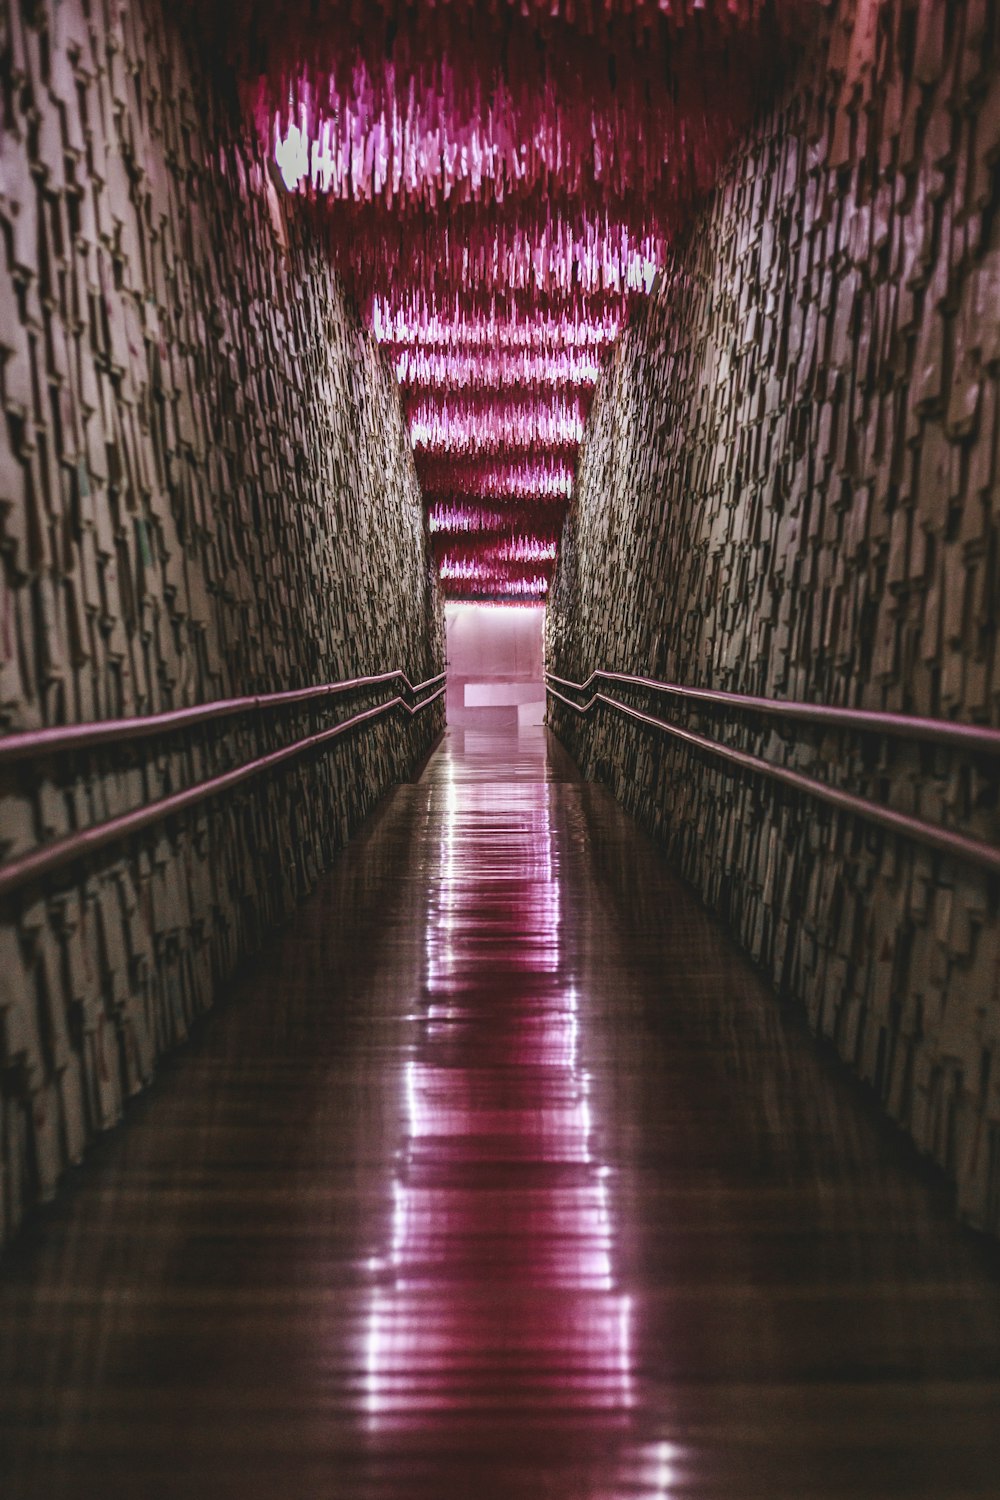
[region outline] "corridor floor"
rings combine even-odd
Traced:
[[[0,1265],[0,1491],[7,1500],[57,1496],[266,1500],[617,1500],[671,1497],[993,1497],[1000,1495],[1000,1281],[997,1252],[952,1224],[946,1203],[835,1065],[821,1055],[603,789],[585,784],[543,729],[505,738],[451,730],[418,781],[395,790],[216,1013]]]

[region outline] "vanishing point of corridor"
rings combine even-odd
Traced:
[[[146,1500],[444,1500],[602,1500],[995,1497],[1000,1466],[1000,1284],[995,1251],[960,1228],[897,1137],[879,1124],[839,1065],[825,1059],[604,789],[584,782],[542,727],[506,733],[451,728],[417,780],[394,789],[237,988],[134,1107],[129,1128],[101,1141],[53,1208],[34,1220],[9,1253],[0,1292],[0,1483],[5,1500],[130,1495]]]

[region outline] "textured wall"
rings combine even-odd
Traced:
[[[1000,405],[1000,60],[996,7],[983,0],[946,4],[859,0],[831,14],[820,46],[778,108],[740,146],[716,192],[678,247],[652,300],[622,341],[599,390],[584,442],[549,611],[549,666],[578,680],[600,666],[701,686],[1000,724],[996,645]],[[578,758],[654,830],[708,901],[724,912],[748,948],[875,1089],[890,1114],[958,1180],[960,1210],[977,1223],[1000,1227],[1000,939],[995,881],[650,735],[603,708],[585,725],[556,703],[550,719]],[[662,697],[643,705],[717,738],[990,840],[999,836],[996,765],[943,751],[690,710]]]
[[[8,730],[152,711],[402,667],[417,681],[441,667],[444,629],[427,559],[419,494],[394,382],[304,231],[291,227],[254,146],[242,136],[227,81],[209,83],[159,0],[70,0],[38,5],[0,4],[0,79],[4,112],[0,151],[0,717]],[[0,1240],[33,1197],[50,1194],[61,1171],[151,1075],[157,1055],[178,1040],[264,926],[287,910],[390,781],[406,774],[442,720],[440,707],[409,725],[402,717],[148,834],[61,882],[28,891],[0,913]],[[334,722],[331,706],[238,719],[156,743],[4,771],[0,780],[0,837],[5,858]]]

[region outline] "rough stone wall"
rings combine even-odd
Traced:
[[[443,665],[443,620],[429,565],[419,492],[395,383],[305,229],[290,222],[255,144],[243,133],[229,82],[207,76],[168,7],[155,0],[5,0],[0,12],[0,719],[7,731],[149,712],[403,667],[417,682]],[[408,773],[443,721],[439,706],[411,723],[400,715],[157,829],[47,885],[26,890],[0,910],[0,1241],[122,1108],[263,930],[291,906],[389,783]],[[143,745],[44,760],[0,772],[0,856],[7,858],[277,747],[378,700],[378,694],[326,706],[245,716]]]
[[[1000,682],[996,653],[1000,500],[1000,42],[996,7],[985,1],[846,0],[828,17],[821,42],[776,110],[748,135],[614,355],[588,422],[548,614],[548,666],[578,681],[599,666],[701,687],[1000,724]],[[648,733],[603,707],[585,722],[550,700],[550,721],[588,772],[609,782],[774,978],[876,1091],[890,1115],[957,1180],[960,1211],[975,1223],[1000,1229],[1000,930],[995,879]],[[630,701],[718,739],[987,840],[999,838],[997,761],[852,733],[824,734],[780,721],[685,709],[681,700],[632,694]]]

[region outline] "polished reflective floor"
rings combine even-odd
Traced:
[[[0,1266],[0,1491],[7,1500],[46,1496],[227,1497],[310,1500],[625,1500],[629,1497],[992,1497],[1000,1495],[1000,1277],[996,1252],[952,1224],[947,1204],[833,1064],[824,1059],[603,789],[584,784],[544,730],[498,738],[452,730],[418,782],[396,790],[217,1013]]]

